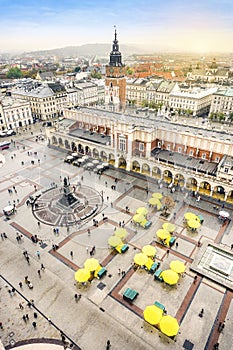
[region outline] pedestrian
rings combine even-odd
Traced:
[[[121,273],[121,269],[119,267],[118,271],[118,275],[122,274]]]
[[[87,230],[88,236],[90,236],[91,232],[90,233],[90,229]]]
[[[41,270],[43,270],[44,272],[45,268],[43,264],[42,262],[41,264]]]
[[[176,248],[178,248],[178,242],[176,242],[175,245]]]
[[[222,332],[225,327],[225,322],[223,322],[221,326],[220,332]]]
[[[40,227],[40,222],[39,221],[37,222],[39,229]]]
[[[73,251],[70,251],[70,255],[73,260]]]
[[[36,317],[38,316],[36,312],[34,312],[34,318],[38,318]]]
[[[37,249],[36,254],[39,260],[40,258],[40,250],[39,252]]]
[[[198,316],[202,318],[204,314],[204,309],[202,308],[199,314],[200,315]]]
[[[231,250],[233,250],[233,244],[231,244]]]
[[[86,247],[86,251],[88,255],[89,249],[89,247]]]
[[[22,282],[19,282],[19,287],[22,288],[23,286]]]
[[[33,320],[32,325],[34,328],[35,329],[37,325],[35,321],[34,322]]]
[[[24,315],[23,314],[22,318],[26,324],[27,321],[26,316]]]
[[[1,237],[3,241],[4,239],[4,237],[2,233],[1,232]]]
[[[19,307],[22,311],[24,309],[23,305],[21,304],[23,303],[19,303]]]
[[[30,264],[30,260],[29,256],[26,256],[27,263]]]
[[[167,253],[167,257],[169,254],[169,248],[166,253]]]
[[[106,346],[106,350],[109,350],[111,346],[110,340],[107,340]]]
[[[29,317],[27,313],[25,316],[26,320],[29,320]]]
[[[219,348],[219,343],[218,342],[214,344],[214,350],[218,350]]]
[[[5,232],[4,233],[3,231],[3,236],[6,240],[7,236]]]
[[[39,269],[37,272],[38,272],[38,276],[41,277],[41,273]]]
[[[194,285],[196,283],[197,279],[197,275],[195,275],[193,281]]]
[[[108,196],[106,197],[107,201],[109,201],[109,197]]]

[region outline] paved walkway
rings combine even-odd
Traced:
[[[151,193],[159,191],[157,185],[153,180],[111,169],[100,177],[63,162],[65,154],[48,148],[45,141],[35,142],[35,135],[29,135],[23,140],[17,138],[16,145],[3,152],[6,162],[0,170],[0,204],[2,208],[9,204],[16,204],[17,214],[8,221],[1,215],[1,232],[7,233],[7,238],[0,241],[0,258],[1,266],[0,281],[1,295],[0,311],[3,328],[0,333],[3,344],[7,346],[32,339],[47,338],[61,343],[61,331],[65,336],[68,345],[73,344],[73,348],[85,350],[94,349],[104,349],[109,338],[113,349],[183,349],[212,349],[214,343],[219,342],[221,349],[230,349],[232,342],[231,332],[233,315],[232,300],[232,291],[199,274],[194,281],[195,273],[189,269],[204,242],[216,243],[230,253],[230,247],[233,241],[232,225],[220,225],[211,200],[204,200],[197,202],[190,196],[183,206],[183,193],[179,192],[172,194],[175,205],[167,219],[161,218],[160,213],[148,207],[148,215],[153,225],[147,230],[135,226],[131,223],[132,217],[138,207],[147,206]],[[60,184],[60,177],[69,176],[72,184],[77,184],[83,175],[83,184],[95,188],[99,193],[103,193],[103,210],[94,218],[99,221],[98,227],[93,226],[92,220],[79,227],[74,225],[69,231],[64,227],[60,228],[59,234],[54,234],[53,228],[42,223],[39,227],[30,207],[25,206],[25,202],[30,194],[34,194],[41,189],[49,188],[53,182]],[[163,270],[168,269],[171,261],[178,259],[185,263],[186,271],[175,287],[154,280],[153,276],[143,269],[133,269],[133,257],[145,244],[152,244],[157,248],[156,259]],[[143,309],[157,300],[166,306],[167,313],[177,318],[181,329],[175,340],[164,336],[157,327],[152,327],[143,320]],[[107,270],[107,274],[102,280],[94,279],[90,284],[77,286],[74,280],[74,271],[82,267],[89,256],[89,251],[95,244],[96,250],[95,256]],[[115,250],[108,248],[107,240],[122,221],[129,234],[126,239],[129,249],[125,254],[117,254]],[[158,241],[155,234],[165,221],[175,222],[176,227],[175,236],[177,244],[169,250]],[[198,232],[190,233],[183,224],[183,216],[186,211],[191,211],[204,216],[204,222]],[[137,290],[139,294],[136,300],[131,304],[123,299],[123,294],[127,287]],[[34,288],[30,290],[23,281],[26,275],[32,283]],[[31,239],[35,234],[44,244],[33,243]],[[218,324],[225,321],[225,327],[222,332],[218,332]],[[161,190],[164,195],[172,195],[165,185]],[[77,303],[74,299],[74,293],[83,295]],[[28,264],[23,254],[26,249],[30,260]],[[111,189],[116,177],[118,180],[115,190]],[[30,321],[25,322],[22,318],[27,313]],[[204,318],[197,316],[204,307]],[[33,300],[32,308],[27,305],[29,300]],[[31,325],[34,320],[37,324],[36,329]],[[11,194],[7,193],[9,188],[14,190]],[[41,263],[45,266],[45,270],[41,271]],[[103,222],[103,215],[109,218]],[[22,235],[21,240],[17,239],[17,235]],[[232,216],[232,210],[226,206]],[[129,206],[129,213],[124,209]],[[36,254],[40,251],[40,259]],[[54,251],[53,245],[58,246]],[[21,302],[23,309],[18,306]],[[16,291],[11,293],[13,287]]]

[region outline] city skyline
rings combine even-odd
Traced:
[[[233,24],[232,20],[233,4],[230,0],[198,0],[193,3],[188,3],[183,0],[168,0],[164,1],[158,0],[132,0],[111,2],[104,0],[97,1],[91,0],[78,2],[71,0],[65,1],[43,0],[39,2],[24,0],[19,3],[15,1],[8,2],[4,0],[0,0],[1,9],[0,22],[0,52],[25,51],[33,51],[70,46],[76,46],[88,43],[107,43],[112,42],[114,27],[116,24],[119,35],[120,44],[136,44],[152,51],[188,51],[200,53],[215,52],[233,52]]]

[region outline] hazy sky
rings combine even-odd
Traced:
[[[25,50],[37,50],[62,47],[72,45],[79,45],[87,43],[110,43],[113,39],[113,26],[117,24],[118,36],[121,45],[131,43],[150,46],[155,50],[165,49],[176,50],[189,50],[198,52],[219,51],[233,52],[233,0],[96,0],[18,0],[0,0],[0,51]]]

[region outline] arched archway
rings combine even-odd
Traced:
[[[115,158],[114,154],[110,153],[109,156],[109,162],[111,165],[115,165]]]
[[[157,167],[156,166],[152,168],[152,177],[154,177],[158,179],[161,179],[161,170]]]
[[[183,175],[179,173],[177,173],[176,175],[175,173],[174,180],[174,185],[182,187],[184,187],[185,180]]]
[[[227,202],[231,203],[232,205],[233,203],[233,190],[229,192],[227,198]]]
[[[92,154],[93,154],[93,158],[94,158],[98,159],[99,157],[99,151],[95,148],[94,147]]]
[[[70,149],[70,144],[68,140],[65,140],[65,144],[64,142],[65,146],[65,148],[68,149]]]
[[[59,145],[62,146],[63,146],[63,142],[62,138],[59,138],[58,141]]]
[[[56,137],[54,136],[52,136],[52,144],[55,144],[55,146],[58,142]]]
[[[106,152],[102,151],[100,153],[100,157],[102,161],[107,162],[107,156]]]
[[[82,145],[80,144],[78,144],[78,152],[82,154],[84,154],[84,149]]]
[[[208,182],[204,181],[202,183],[201,181],[199,188],[199,192],[200,194],[204,194],[208,196],[210,196],[211,192],[211,186]]]
[[[148,164],[144,163],[142,165],[142,174],[144,174],[148,176],[150,175],[150,166]]]
[[[91,151],[90,147],[86,146],[85,147],[85,154],[91,156]]]
[[[189,190],[196,191],[197,189],[197,180],[194,178],[188,178],[186,182],[186,188]]]
[[[165,171],[164,169],[163,176],[163,181],[170,184],[171,183],[173,179],[173,175],[172,175],[171,171],[166,169]]]
[[[215,187],[214,187],[212,196],[215,198],[222,200],[224,200],[225,196],[225,189],[221,186],[217,186]]]
[[[74,153],[75,151],[76,153],[77,149],[75,142],[72,142],[71,144],[71,148]]]
[[[135,161],[133,161],[132,166],[132,170],[136,172],[140,172],[140,166],[139,162]]]
[[[119,157],[118,167],[124,169],[126,168],[126,161],[122,156],[120,159]]]

